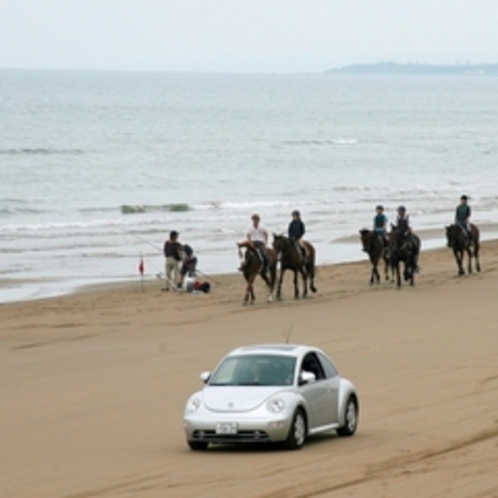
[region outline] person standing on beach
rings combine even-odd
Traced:
[[[466,195],[462,195],[460,199],[460,204],[457,206],[455,216],[455,224],[461,227],[464,233],[467,237],[469,241],[472,241],[472,237],[470,224],[471,208],[468,204],[468,198]]]
[[[265,272],[268,265],[266,254],[266,247],[268,243],[268,233],[265,227],[260,224],[260,216],[257,214],[253,214],[251,218],[252,222],[250,226],[247,231],[246,237],[249,244],[251,246],[255,249],[264,267]],[[243,262],[239,269],[242,270],[243,268]]]
[[[301,256],[303,264],[306,262],[306,250],[302,239],[305,234],[305,225],[301,218],[300,212],[297,210],[292,211],[292,220],[289,224],[288,231],[288,235],[289,239],[295,243],[299,253]]]
[[[165,291],[169,291],[175,284],[178,280],[179,272],[179,263],[181,260],[182,245],[177,241],[179,235],[177,231],[171,231],[169,238],[164,244],[165,268]]]

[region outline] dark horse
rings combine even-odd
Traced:
[[[480,272],[480,266],[479,255],[480,245],[479,241],[480,235],[479,229],[475,225],[471,224],[471,241],[466,233],[464,233],[464,228],[459,225],[454,224],[446,227],[446,235],[448,247],[452,248],[458,267],[458,276],[461,276],[465,274],[463,267],[464,253],[467,252],[468,258],[468,270],[469,274],[472,273],[472,255],[475,259],[475,266],[477,271]]]
[[[372,266],[370,281],[371,286],[375,281],[380,284],[380,275],[378,269],[378,265],[382,257],[385,263],[385,279],[389,281],[388,251],[383,242],[381,235],[374,232],[373,230],[363,229],[359,231],[363,248],[363,249],[369,256]]]
[[[310,281],[310,289],[314,294],[317,290],[314,285],[315,271],[315,250],[313,245],[307,241],[303,241],[306,252],[306,256],[305,261],[297,243],[283,235],[278,235],[274,234],[273,247],[281,263],[280,273],[277,290],[277,298],[281,300],[281,290],[284,273],[288,269],[294,272],[294,295],[295,299],[299,299],[298,273],[301,274],[303,281],[303,289],[302,298],[307,297],[308,289],[308,277]]]
[[[418,257],[421,245],[419,237],[415,234],[411,234],[411,243],[407,240],[406,236],[402,233],[394,225],[389,235],[389,260],[392,270],[395,275],[397,287],[401,289],[400,263],[404,264],[403,276],[405,281],[409,281],[412,287],[414,284],[414,276],[418,268]]]
[[[243,242],[237,244],[239,248],[239,258],[243,258],[242,271],[247,284],[246,291],[243,304],[253,304],[255,300],[255,296],[253,287],[254,281],[259,274],[265,282],[268,288],[268,295],[267,302],[273,301],[273,295],[276,279],[277,256],[274,250],[270,248],[264,248],[267,260],[267,267],[265,270],[263,262],[255,247],[249,242]],[[246,248],[245,254],[242,256],[241,248]]]

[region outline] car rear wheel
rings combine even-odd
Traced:
[[[208,445],[208,443],[204,442],[192,441],[188,441],[188,446],[189,446],[191,450],[198,451],[203,451],[207,449]]]
[[[344,416],[344,426],[337,429],[336,433],[340,436],[352,436],[356,432],[358,424],[358,404],[356,399],[354,396],[350,396],[346,404]]]
[[[307,424],[305,416],[303,410],[299,408],[295,412],[289,432],[286,443],[287,448],[294,450],[302,448],[306,440],[307,432]]]

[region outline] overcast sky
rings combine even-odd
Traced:
[[[0,67],[15,68],[137,69],[182,71],[271,72],[321,71],[351,63],[370,63],[386,60],[405,62],[455,63],[459,59],[474,62],[498,62],[498,0],[0,0]]]

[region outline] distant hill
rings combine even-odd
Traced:
[[[419,64],[400,64],[387,62],[385,63],[348,65],[341,68],[333,69],[327,71],[328,74],[345,74],[386,75],[482,75],[498,76],[498,64],[465,64],[443,65]]]

